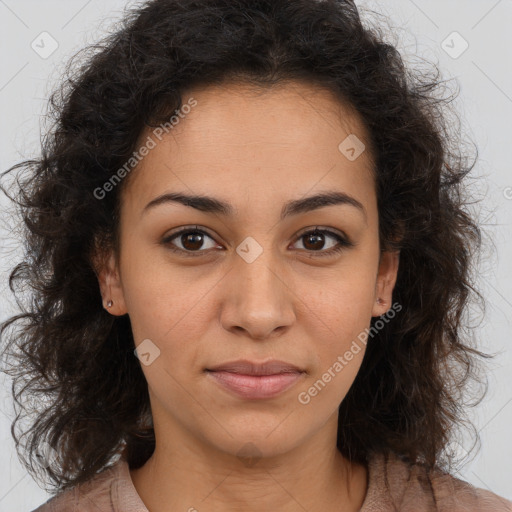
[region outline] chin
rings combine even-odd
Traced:
[[[244,465],[250,465],[251,462],[261,458],[270,458],[279,456],[292,450],[301,443],[301,439],[292,436],[289,430],[273,430],[276,426],[275,424],[271,427],[266,425],[257,430],[254,425],[249,428],[240,427],[237,431],[232,428],[227,429],[231,436],[224,431],[223,439],[210,439],[210,443],[218,450],[227,454],[239,458]]]

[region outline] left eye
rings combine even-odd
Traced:
[[[302,243],[305,251],[316,253],[315,256],[321,256],[330,255],[339,252],[345,248],[355,245],[345,237],[335,232],[329,230],[317,228],[303,233],[297,238],[295,243],[300,240],[306,240]],[[188,227],[166,237],[161,243],[168,246],[173,252],[177,252],[191,256],[199,256],[208,249],[215,247],[217,243],[213,243],[208,247],[203,247],[205,236],[214,242],[214,239],[207,233],[201,229]],[[326,239],[330,238],[338,243],[333,243],[325,250]],[[175,239],[182,245],[178,247],[173,243]]]
[[[315,256],[327,256],[341,251],[346,248],[355,245],[345,237],[335,232],[328,230],[318,228],[302,233],[298,238],[298,240],[306,239],[306,245],[305,249],[320,254],[315,254]],[[328,250],[320,250],[324,248],[326,238],[334,239],[337,243],[333,244]],[[319,249],[318,245],[322,245]],[[303,246],[305,245],[303,241]]]
[[[333,255],[349,247],[353,247],[355,245],[346,237],[327,229],[320,229],[316,228],[313,230],[307,231],[299,236],[298,240],[306,239],[309,247],[305,247],[308,251],[312,245],[314,249],[310,251],[317,254],[313,254],[320,257]],[[324,249],[325,239],[327,237],[335,240],[339,242],[327,250],[319,250],[315,246],[319,243],[323,246],[319,248]]]

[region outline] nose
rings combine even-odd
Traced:
[[[296,316],[294,309],[294,305],[298,299],[293,291],[294,286],[289,275],[281,269],[272,258],[264,251],[256,260],[249,263],[241,258],[234,263],[235,267],[229,274],[226,295],[221,314],[221,323],[226,330],[236,334],[244,333],[252,339],[264,340],[287,331],[295,320]]]

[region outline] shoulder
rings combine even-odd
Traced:
[[[86,482],[76,486],[52,497],[32,512],[112,512],[118,511],[114,506],[115,499],[113,491],[115,483],[121,472],[124,461],[120,460],[112,466],[105,469]]]
[[[386,512],[390,511],[411,512],[449,512],[512,512],[512,502],[505,499],[489,491],[478,488],[439,469],[429,470],[421,464],[414,464],[407,462],[396,455],[373,454],[369,460],[369,483],[367,496],[361,512]]]

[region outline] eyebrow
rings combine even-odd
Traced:
[[[283,206],[280,217],[281,222],[287,217],[319,209],[327,206],[338,205],[349,205],[354,207],[361,212],[366,221],[367,218],[365,208],[357,199],[343,192],[335,191],[320,193],[316,195],[290,201]],[[219,199],[204,195],[191,195],[177,192],[173,193],[170,192],[160,195],[149,202],[142,211],[142,215],[159,205],[170,203],[176,203],[193,208],[202,212],[231,216],[235,215],[235,210],[232,205]]]

